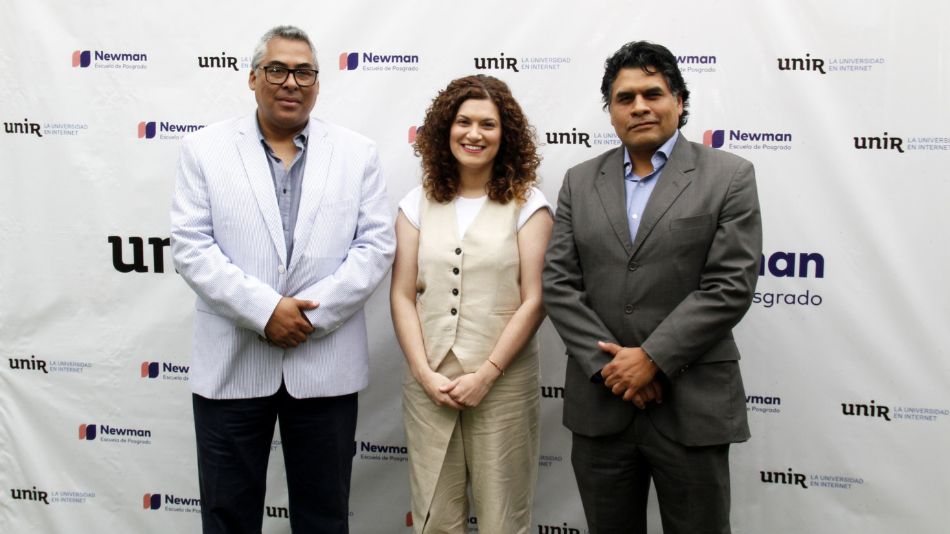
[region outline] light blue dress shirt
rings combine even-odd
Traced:
[[[657,182],[661,177],[662,171],[679,136],[678,129],[665,143],[658,148],[651,158],[651,162],[654,169],[652,173],[644,177],[637,176],[633,171],[633,167],[628,150],[624,148],[624,171],[626,206],[631,243],[635,242],[638,229],[644,210]]]
[[[298,150],[294,159],[289,167],[285,169],[282,161],[275,153],[265,140],[258,124],[258,135],[266,155],[274,184],[276,197],[281,218],[287,255],[287,262],[289,266],[293,251],[293,238],[300,204],[302,185],[306,160],[305,155],[307,147],[309,134],[309,120],[307,126],[295,136],[294,142]]]

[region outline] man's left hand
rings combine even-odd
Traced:
[[[604,385],[612,390],[613,395],[623,396],[631,390],[630,397],[653,380],[658,370],[656,365],[641,347],[622,347],[614,343],[598,342],[599,348],[613,356],[613,360],[602,368],[601,374],[605,380]]]

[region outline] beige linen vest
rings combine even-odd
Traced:
[[[520,279],[520,260],[517,239],[517,222],[521,206],[515,200],[504,205],[487,199],[462,238],[458,238],[455,202],[439,203],[423,196],[420,205],[420,227],[416,305],[421,324],[428,363],[435,371],[451,349],[465,372],[474,372],[487,358],[511,317],[521,304]],[[532,350],[534,343],[529,342],[524,350]]]

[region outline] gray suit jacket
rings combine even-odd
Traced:
[[[628,425],[639,409],[613,394],[596,379],[611,357],[597,348],[598,339],[644,349],[660,367],[664,390],[663,404],[649,404],[646,413],[664,435],[684,445],[699,446],[743,441],[749,438],[744,392],[738,364],[740,356],[731,331],[751,304],[761,252],[761,223],[753,166],[738,156],[689,142],[681,134],[647,204],[634,243],[630,243],[623,178],[623,147],[616,148],[568,170],[559,195],[553,236],[548,247],[543,277],[546,310],[568,349],[565,388],[564,423],[571,431],[591,437],[618,433]]]

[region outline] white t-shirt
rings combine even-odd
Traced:
[[[456,205],[457,226],[460,240],[477,215],[482,206],[488,199],[487,195],[476,198],[468,198],[458,197],[452,202]],[[533,186],[527,193],[526,200],[520,211],[517,224],[518,231],[538,209],[546,208],[553,215],[553,209],[546,199],[542,191]],[[412,190],[400,201],[398,206],[412,225],[418,229],[420,225],[420,203],[424,192],[421,185]]]

